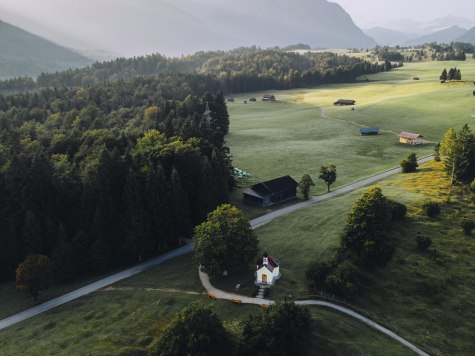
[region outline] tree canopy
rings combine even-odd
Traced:
[[[258,243],[257,237],[251,227],[249,221],[239,209],[228,204],[223,204],[210,213],[205,221],[195,228],[195,237],[193,249],[195,255],[195,259],[202,269],[211,276],[219,276],[226,272],[229,273],[238,272],[247,270],[250,262],[256,256]]]
[[[29,255],[24,262],[19,265],[16,270],[16,286],[17,290],[30,294],[37,303],[40,292],[48,288],[52,277],[52,264],[49,258],[43,255]]]
[[[230,335],[224,327],[220,319],[213,311],[211,307],[195,302],[183,309],[170,324],[161,336],[157,345],[156,350],[152,351],[152,355],[175,356],[191,355],[196,356],[221,355],[234,355],[234,346]]]

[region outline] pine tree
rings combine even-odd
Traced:
[[[441,75],[440,76],[440,80],[445,82],[447,80],[448,76],[447,69],[446,71],[445,67]]]

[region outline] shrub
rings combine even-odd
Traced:
[[[475,227],[475,223],[473,220],[467,219],[462,219],[460,225],[466,235],[471,235],[472,231]]]
[[[414,172],[416,171],[418,166],[416,154],[415,153],[411,153],[406,160],[403,160],[400,164],[402,171],[402,173],[407,173]]]
[[[430,237],[429,237],[418,235],[416,239],[417,247],[418,249],[422,251],[426,250],[432,245],[432,241]]]
[[[407,208],[404,204],[391,200],[388,199],[388,203],[391,211],[392,219],[393,220],[401,220],[406,216],[407,212]]]
[[[439,204],[440,203],[429,201],[425,203],[424,203],[422,207],[425,214],[430,217],[435,217],[439,215],[441,211],[441,208]]]
[[[470,186],[470,190],[475,193],[475,179],[471,182]]]

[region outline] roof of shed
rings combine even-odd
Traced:
[[[398,136],[400,137],[413,139],[422,138],[424,137],[421,134],[405,132],[401,132]]]

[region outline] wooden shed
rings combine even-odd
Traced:
[[[293,178],[287,175],[282,177],[256,184],[249,189],[243,192],[243,199],[245,203],[266,207],[296,198],[296,192],[298,184]]]
[[[405,132],[401,132],[398,136],[400,139],[400,143],[414,145],[418,145],[423,144],[423,137],[421,134]]]
[[[360,130],[360,134],[363,136],[378,135],[379,133],[379,128],[377,127],[369,127],[367,128],[361,128]]]
[[[334,101],[334,106],[351,106],[356,104],[356,101],[354,100],[344,99],[340,99],[335,102]]]
[[[267,94],[262,97],[262,101],[269,101],[273,102],[277,100],[276,99],[274,95],[271,95]]]

